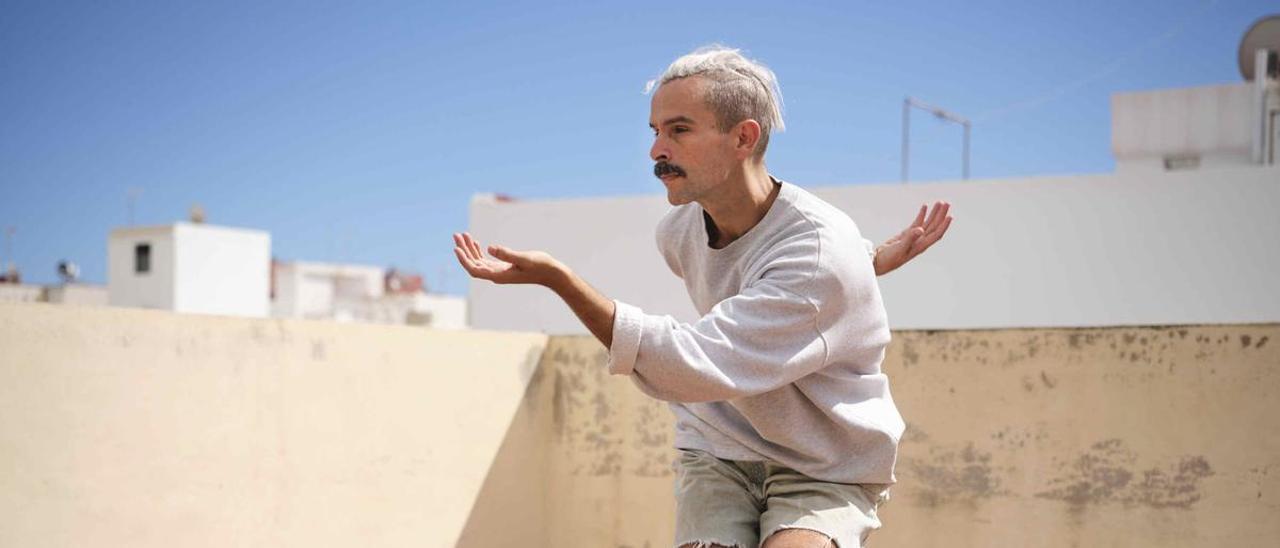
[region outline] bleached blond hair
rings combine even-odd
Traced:
[[[703,99],[715,116],[718,129],[723,132],[746,119],[754,120],[761,126],[761,136],[755,151],[757,155],[764,155],[772,130],[784,131],[781,93],[775,74],[762,63],[747,58],[737,49],[717,44],[702,47],[677,59],[656,79],[649,81],[646,86],[646,94],[673,80],[695,76],[703,77],[706,82]]]

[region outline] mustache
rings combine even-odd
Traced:
[[[666,175],[672,174],[680,176],[684,176],[685,172],[682,168],[674,164],[664,161],[658,161],[654,167],[654,175],[660,178]]]

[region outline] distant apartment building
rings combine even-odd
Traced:
[[[427,294],[422,277],[375,266],[310,262],[280,262],[272,260],[270,235],[265,231],[207,225],[200,222],[181,222],[162,226],[119,228],[111,232],[108,245],[108,299],[110,305],[168,310],[175,312],[419,325],[448,328],[464,328],[467,324],[464,298]],[[52,298],[67,299],[81,294],[75,287],[52,288],[45,293]]]
[[[272,264],[272,315],[276,317],[321,319],[429,326],[443,328],[463,328],[467,325],[465,300],[458,297],[428,294],[421,276],[373,266],[293,261]]]

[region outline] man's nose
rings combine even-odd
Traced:
[[[660,139],[655,138],[654,143],[651,148],[650,153],[651,159],[655,161],[669,161],[669,152]]]

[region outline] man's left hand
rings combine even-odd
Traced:
[[[913,223],[901,232],[877,247],[873,264],[877,276],[883,275],[896,269],[922,253],[944,236],[953,218],[948,215],[950,203],[939,201],[933,205],[932,211],[928,211],[928,205],[922,205]]]

